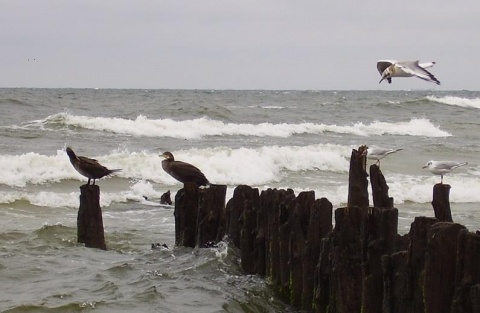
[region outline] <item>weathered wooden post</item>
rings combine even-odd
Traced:
[[[435,217],[440,221],[453,222],[451,214],[449,199],[449,193],[451,186],[447,184],[438,183],[434,186],[433,191],[433,199],[431,203],[434,209]]]
[[[430,227],[439,221],[435,218],[427,217],[416,217],[413,222],[410,231],[410,245],[408,259],[408,267],[410,271],[410,280],[409,291],[412,301],[410,309],[410,312],[425,312],[424,297],[424,280],[425,258],[425,253],[428,243],[428,235]]]
[[[428,235],[429,239],[425,254],[424,296],[425,300],[425,313],[449,313],[450,311],[455,288],[454,284],[455,278],[458,235],[465,227],[459,224],[448,222],[440,222],[431,226]]]
[[[197,246],[202,247],[209,246],[218,242],[222,239],[225,234],[225,201],[226,185],[216,185],[212,184],[207,188],[200,188],[194,183],[185,183],[184,188],[179,190],[175,197],[175,207],[174,211],[175,219],[175,237],[177,246],[193,247]]]
[[[169,189],[168,191],[163,194],[162,195],[160,199],[160,204],[165,204],[172,205],[171,197],[171,193]]]
[[[302,307],[307,310],[318,307],[313,303],[317,303],[316,290],[316,281],[315,276],[317,264],[319,263],[322,241],[332,230],[332,223],[333,205],[326,198],[316,199],[311,207],[308,228],[303,259],[303,282]]]
[[[473,311],[474,306],[478,307],[479,302],[478,293],[478,285],[480,281],[480,268],[479,264],[480,256],[480,232],[474,233],[465,230],[461,230],[458,237],[455,282],[455,290],[452,304],[451,313],[476,313],[480,311]]]
[[[196,243],[197,229],[197,223],[199,190],[197,185],[194,183],[185,183],[183,188],[178,191],[175,197],[175,206],[174,210],[175,220],[175,246],[195,247]]]
[[[198,233],[196,243],[198,247],[204,247],[221,241],[226,233],[225,226],[225,198],[227,186],[225,185],[220,185],[210,184],[209,188],[200,189],[198,206],[197,225]]]
[[[330,238],[332,241],[330,248],[330,260],[331,272],[330,279],[331,299],[329,305],[335,308],[334,312],[361,312],[363,287],[362,265],[364,258],[364,254],[365,234],[367,209],[356,206],[352,207],[338,208],[335,212],[335,227]]]
[[[290,224],[289,245],[289,257],[288,261],[290,278],[289,281],[289,288],[290,292],[289,296],[291,304],[299,307],[302,305],[303,285],[303,274],[304,254],[308,230],[311,208],[315,200],[315,195],[314,191],[305,191],[298,194],[298,196],[289,204],[288,211],[289,216],[288,223]],[[311,307],[311,298],[310,300],[310,309]]]
[[[394,253],[397,236],[398,222],[398,210],[394,208],[381,208],[375,207],[368,210],[365,232],[364,255],[365,259],[363,263],[363,289],[362,312],[382,313],[383,299],[382,295],[384,290],[382,266],[382,256],[386,254],[388,255]]]
[[[226,211],[225,215],[226,221],[226,235],[228,235],[229,240],[238,248],[240,248],[240,236],[241,226],[240,219],[245,209],[246,203],[251,202],[258,201],[259,195],[259,190],[246,185],[240,185],[235,188],[233,196],[228,202],[226,206]]]
[[[384,313],[408,313],[412,312],[412,303],[408,262],[409,253],[405,250],[388,255],[389,254],[382,255],[382,263],[383,283],[384,285],[382,311]]]
[[[358,150],[353,149],[351,156],[349,174],[348,201],[348,207],[352,207],[357,206],[363,208],[369,208],[368,183],[366,169],[366,154],[367,146],[360,146]]]
[[[80,205],[77,218],[77,237],[78,243],[84,243],[86,247],[98,248],[101,249],[106,250],[106,246],[105,242],[104,233],[102,213],[99,202],[100,198],[100,189],[98,185],[89,185],[85,184],[80,187],[81,194],[80,195]]]
[[[284,266],[282,266],[282,252],[288,248],[288,243],[284,244],[282,240],[288,239],[288,233],[282,233],[282,225],[287,222],[288,216],[286,213],[286,208],[289,202],[293,200],[295,197],[293,190],[289,189],[286,190],[268,189],[261,192],[260,197],[260,206],[264,216],[265,216],[265,233],[266,265],[266,275],[270,277],[272,284],[282,290],[282,273],[284,273]],[[288,282],[289,277],[285,278]],[[288,257],[286,261],[288,263]]]
[[[393,208],[393,198],[389,197],[388,192],[389,187],[386,183],[385,177],[383,175],[379,167],[375,164],[370,166],[370,179],[372,190],[373,206],[377,208]]]

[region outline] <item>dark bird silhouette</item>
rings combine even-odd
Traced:
[[[170,152],[164,152],[161,156],[165,158],[162,162],[162,168],[170,175],[177,180],[185,184],[188,182],[195,183],[199,186],[205,186],[209,184],[208,180],[202,172],[196,167],[188,163],[180,161],[176,161],[172,153]]]
[[[110,175],[115,172],[121,171],[121,169],[113,169],[111,170],[99,164],[97,160],[89,158],[82,156],[77,156],[73,150],[69,147],[67,147],[66,151],[70,159],[70,161],[74,168],[82,175],[88,178],[88,186],[92,178],[93,180],[93,185],[95,185],[95,180]]]

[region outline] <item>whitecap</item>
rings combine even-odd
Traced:
[[[472,99],[459,97],[449,96],[442,97],[440,98],[433,96],[427,96],[426,98],[430,101],[445,104],[454,106],[458,106],[466,108],[473,108],[480,109],[480,98],[476,98]]]

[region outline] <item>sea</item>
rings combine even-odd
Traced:
[[[433,187],[441,178],[422,168],[429,160],[448,160],[469,163],[444,176],[444,183],[451,185],[450,198],[453,220],[473,231],[480,229],[480,170],[478,154],[480,143],[480,91],[411,90],[407,91],[185,90],[77,89],[17,89],[0,89],[0,290],[0,312],[300,312],[292,308],[271,289],[267,279],[242,273],[238,252],[226,240],[211,248],[188,248],[175,246],[173,206],[159,204],[160,195],[170,190],[173,198],[182,185],[163,171],[160,154],[169,150],[177,159],[196,165],[213,184],[227,184],[227,202],[237,185],[245,184],[264,190],[270,188],[290,188],[297,192],[313,190],[317,198],[326,197],[336,208],[345,206],[347,199],[349,159],[353,150],[362,145],[404,149],[381,160],[380,166],[399,214],[398,233],[405,234],[416,216],[435,216],[431,204]],[[110,177],[97,180],[100,190],[107,251],[86,247],[77,243],[77,220],[80,186],[88,180],[74,170],[64,149],[69,146],[79,155],[95,158],[108,168],[123,170]],[[152,250],[152,243],[161,246]]]

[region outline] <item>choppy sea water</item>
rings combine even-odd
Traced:
[[[444,181],[452,186],[450,196],[453,219],[474,231],[480,226],[480,171],[477,155],[480,139],[480,92],[462,91],[278,91],[35,89],[0,89],[0,251],[0,303],[0,310],[10,312],[56,311],[61,312],[193,312],[292,312],[268,287],[268,283],[257,277],[242,275],[235,250],[222,243],[218,248],[198,249],[174,248],[174,220],[172,207],[159,205],[158,200],[165,191],[171,190],[173,196],[182,186],[162,171],[160,154],[167,150],[173,152],[176,158],[197,165],[212,183],[228,185],[227,199],[231,198],[235,185],[246,184],[260,188],[291,188],[296,191],[314,190],[317,198],[326,197],[337,207],[344,206],[347,199],[349,157],[352,149],[363,144],[405,149],[381,161],[381,167],[399,212],[399,233],[407,233],[415,216],[434,216],[431,204],[432,188],[441,178],[421,169],[429,159],[467,161],[468,165],[446,175]],[[76,219],[79,202],[79,186],[87,181],[70,166],[65,146],[71,146],[78,154],[96,158],[109,168],[123,168],[121,173],[99,181],[106,239],[108,251],[88,249],[76,244]],[[169,249],[151,250],[151,243],[166,243]]]

